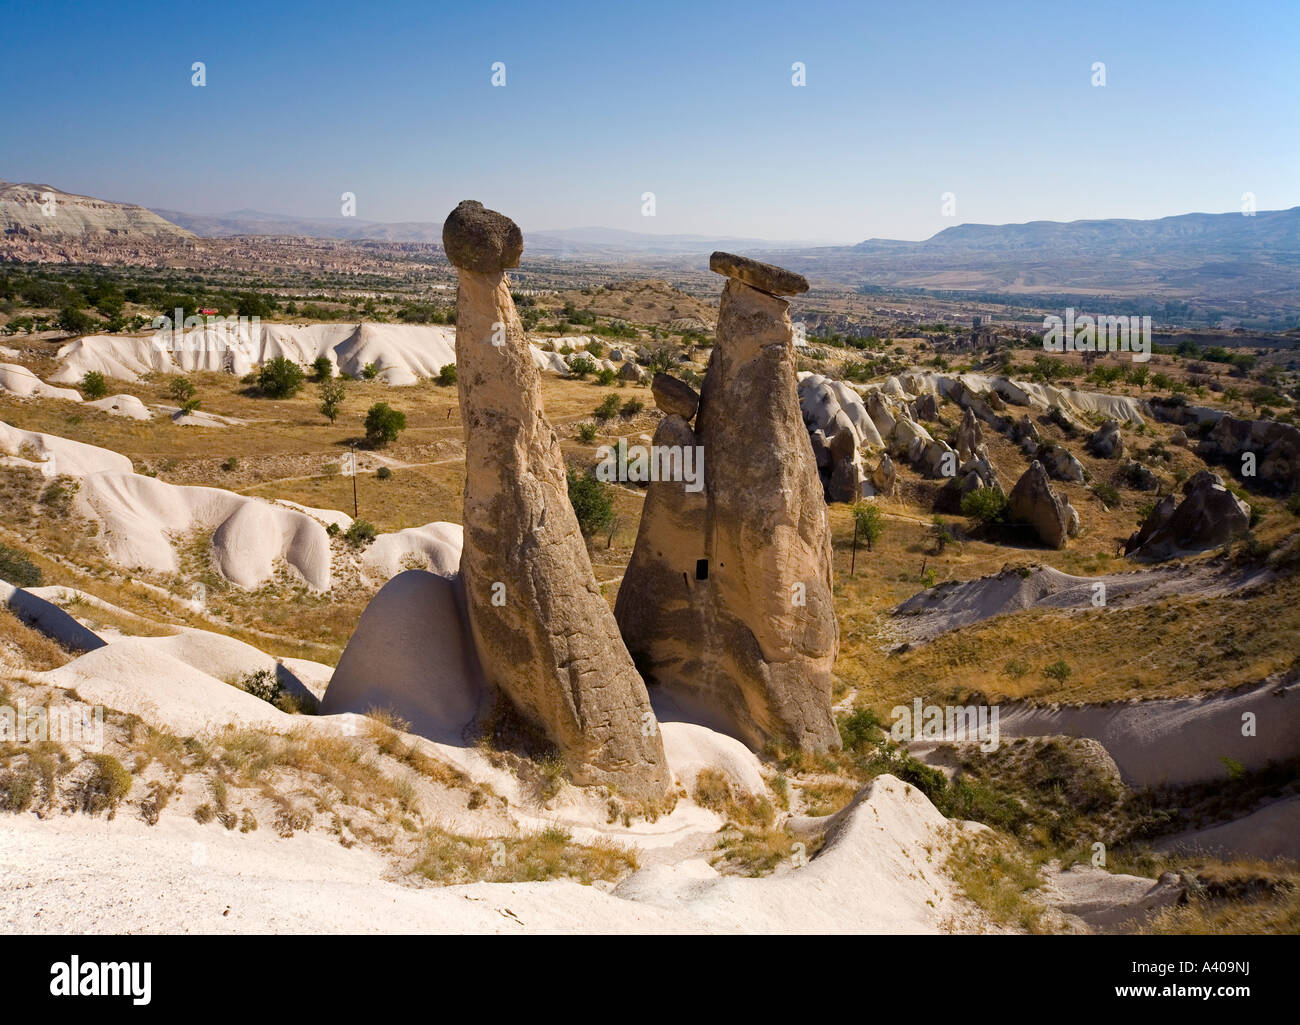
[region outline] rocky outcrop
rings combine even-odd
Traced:
[[[1243,476],[1243,470],[1253,459],[1254,477],[1250,483],[1277,494],[1290,494],[1300,489],[1300,428],[1270,420],[1243,420],[1224,414],[1197,447],[1197,454],[1208,461],[1222,463],[1231,467],[1235,476]]]
[[[1026,524],[1032,528],[1040,541],[1050,547],[1060,549],[1066,547],[1069,530],[1068,504],[1051,489],[1048,473],[1039,461],[1034,460],[1012,490],[1008,500],[1006,515],[1009,522]]]
[[[1156,491],[1159,487],[1159,477],[1149,468],[1134,460],[1128,460],[1124,466],[1123,475],[1125,482],[1131,487],[1140,491]]]
[[[827,448],[829,459],[829,473],[825,481],[826,501],[852,503],[862,497],[864,475],[857,451],[856,434],[850,426],[844,424],[829,441]]]
[[[973,457],[962,464],[957,473],[940,491],[936,499],[935,511],[956,514],[961,512],[962,499],[968,494],[978,489],[989,489],[1005,495],[1004,489],[993,465],[986,455]]]
[[[848,384],[805,371],[798,375],[798,394],[803,420],[807,427],[827,502],[852,502],[863,496],[863,483],[867,480],[866,455],[883,447],[883,442],[860,396]]]
[[[648,696],[594,577],[586,547],[567,496],[565,464],[556,435],[542,409],[538,374],[503,271],[519,261],[518,229],[499,214],[465,202],[455,210],[444,225],[444,248],[458,265],[456,344],[459,394],[466,446],[464,545],[460,566],[473,640],[485,679],[561,750],[574,783],[607,785],[634,801],[654,806],[669,797],[671,779]]]
[[[831,710],[831,671],[839,640],[832,602],[829,522],[813,452],[800,406],[788,303],[774,292],[797,293],[807,287],[799,276],[727,254],[716,254],[710,264],[731,276],[722,295],[716,337],[694,427],[672,416],[661,424],[654,443],[700,444],[705,460],[705,490],[693,495],[676,482],[659,480],[649,486],[634,553],[619,591],[615,612],[629,647],[649,679],[703,721],[724,729],[756,748],[774,742],[808,751],[838,747],[838,733]],[[831,459],[844,453],[838,430],[826,445]]]
[[[1222,478],[1208,471],[1199,471],[1184,484],[1184,499],[1174,507],[1175,498],[1169,495],[1156,507],[1126,545],[1126,552],[1142,559],[1160,560],[1220,546],[1248,530],[1250,523],[1250,507],[1225,488]]]
[[[1125,450],[1124,445],[1120,432],[1120,423],[1115,420],[1106,420],[1097,431],[1090,435],[1085,444],[1086,450],[1098,458],[1113,459],[1122,457]]]
[[[932,422],[938,420],[938,403],[934,394],[928,393],[918,397],[913,408],[914,419]]]
[[[1020,445],[1022,451],[1030,458],[1034,457],[1037,453],[1042,440],[1037,428],[1029,415],[1025,415],[1011,425],[1011,438]]]
[[[871,476],[871,484],[875,494],[886,497],[893,497],[896,492],[896,468],[893,461],[887,453],[883,453],[879,462]]]
[[[338,663],[320,707],[321,714],[366,713],[377,707],[387,708],[410,724],[410,732],[444,743],[461,744],[472,739],[470,729],[483,711],[484,689],[458,577],[410,569],[391,578],[368,603]]]
[[[986,456],[987,452],[983,439],[980,423],[972,409],[968,407],[963,412],[963,418],[956,435],[956,449],[963,464],[978,456]]]
[[[699,395],[689,384],[670,375],[661,372],[654,375],[651,386],[654,399],[658,408],[667,415],[678,415],[688,422],[694,418],[698,409]]]
[[[1037,457],[1043,464],[1052,478],[1061,481],[1081,483],[1085,480],[1083,465],[1064,446],[1056,444],[1046,444],[1038,446]]]

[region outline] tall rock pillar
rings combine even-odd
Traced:
[[[557,438],[542,409],[539,377],[503,271],[517,265],[523,248],[521,230],[508,218],[473,202],[462,202],[444,223],[444,249],[459,273],[456,338],[459,395],[466,445],[463,548],[460,569],[467,596],[470,626],[484,674],[528,720],[544,731],[563,753],[574,783],[607,785],[643,805],[660,804],[670,793],[671,777],[645,687],[621,639],[614,617],[600,592],[567,491],[565,465]]]

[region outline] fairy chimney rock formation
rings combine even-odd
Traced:
[[[485,678],[561,750],[575,784],[604,784],[645,805],[659,804],[669,795],[671,778],[646,689],[621,639],[616,622],[596,582],[583,537],[567,495],[566,469],[557,438],[542,409],[539,377],[503,271],[519,262],[523,239],[510,218],[465,201],[444,222],[444,249],[459,271],[456,335],[459,397],[465,432],[464,546],[459,569],[466,591],[470,628]]]
[[[797,274],[731,254],[715,253],[709,265],[730,277],[722,294],[716,336],[693,430],[682,416],[667,416],[655,436],[655,445],[697,445],[703,456],[704,488],[694,493],[678,481],[660,479],[649,486],[634,553],[619,592],[616,614],[626,641],[648,679],[702,719],[758,748],[771,741],[809,751],[839,747],[839,736],[831,709],[831,673],[839,641],[832,601],[830,526],[814,455],[800,407],[788,302],[776,294],[806,291],[808,283]]]

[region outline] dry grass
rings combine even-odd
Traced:
[[[728,776],[719,770],[705,768],[697,775],[694,797],[696,803],[719,814],[731,825],[769,827],[775,821],[775,812],[771,803],[766,796],[757,796],[744,792],[733,786]]]
[[[858,792],[859,788],[856,784],[839,780],[819,780],[800,787],[800,792],[804,805],[804,814],[816,817],[831,815],[847,806]]]
[[[961,888],[964,894],[984,911],[994,923],[1034,933],[1045,931],[1044,908],[1034,895],[1044,884],[1038,866],[1011,841],[994,833],[983,833],[977,836],[959,836],[954,839],[944,868]]]
[[[558,827],[549,827],[541,831],[519,837],[485,838],[460,836],[435,828],[425,831],[423,847],[412,871],[431,881],[446,885],[481,881],[496,882],[527,882],[557,879],[574,879],[587,885],[597,880],[613,881],[637,869],[637,858],[631,848],[610,841],[582,844],[575,843],[568,832]]]
[[[727,826],[721,831],[715,848],[718,853],[712,859],[712,865],[722,873],[758,877],[770,874],[786,861],[794,866],[796,856],[810,858],[820,849],[822,838],[811,840],[799,839],[782,827],[757,827],[739,828]]]
[[[369,710],[365,728],[368,736],[374,742],[379,753],[408,766],[421,775],[443,786],[465,788],[472,782],[463,772],[423,752],[415,740],[407,740],[402,734],[409,734],[410,725],[388,709],[377,709]]]
[[[0,605],[0,673],[6,662],[16,663],[23,668],[39,671],[48,671],[69,662],[74,656],[43,634],[23,622],[6,607]]]
[[[1300,935],[1300,888],[1292,887],[1282,892],[1236,902],[1223,902],[1200,898],[1189,900],[1186,904],[1166,909],[1157,914],[1141,931],[1147,934],[1172,935]]]

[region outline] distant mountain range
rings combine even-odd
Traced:
[[[1041,221],[1009,225],[959,224],[919,243],[873,239],[851,246],[792,250],[773,255],[783,264],[825,281],[912,289],[1047,293],[1164,294],[1214,302],[1245,303],[1252,300],[1270,308],[1300,311],[1300,207],[1251,215],[1194,213],[1151,220],[1110,219],[1063,222]]]
[[[599,227],[526,232],[528,253],[558,258],[629,259],[648,256],[665,257],[698,255],[729,247],[754,252],[805,248],[819,244],[811,241],[785,241],[697,235],[662,235]],[[344,218],[301,218],[246,209],[212,216],[157,208],[155,214],[202,237],[224,237],[248,235],[294,235],[347,240],[374,240],[441,244],[442,222],[381,222]]]
[[[1111,219],[1000,225],[960,224],[919,242],[872,239],[854,245],[828,246],[804,242],[696,235],[659,235],[598,227],[526,232],[526,259],[550,259],[702,269],[715,248],[753,254],[807,274],[814,284],[982,295],[1164,297],[1240,316],[1288,317],[1300,312],[1300,207],[1251,215],[1194,213],[1152,220]],[[65,193],[46,185],[0,183],[0,259],[111,262],[112,248],[169,246],[192,249],[198,261],[212,240],[249,236],[303,236],[339,242],[374,240],[387,243],[441,246],[440,222],[389,223],[343,218],[306,219],[251,210],[211,216],[156,210]],[[47,214],[42,195],[54,195],[53,214]]]

